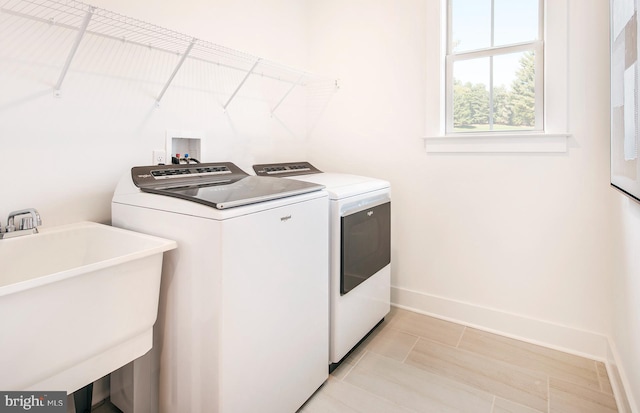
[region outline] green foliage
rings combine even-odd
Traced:
[[[521,68],[516,73],[516,79],[512,82],[511,104],[513,112],[513,124],[519,126],[534,126],[535,122],[535,89],[534,54],[528,51],[520,61]]]
[[[456,126],[471,125],[473,117],[471,109],[469,94],[471,93],[472,87],[470,83],[463,85],[457,80],[454,79],[453,101],[454,119],[454,125]]]
[[[513,112],[511,104],[511,93],[503,86],[494,87],[494,95],[493,99],[494,107],[494,124],[510,125],[512,124]]]
[[[512,83],[510,88],[499,86],[494,87],[493,94],[493,110],[491,114],[489,108],[490,96],[488,87],[483,84],[462,83],[454,78],[453,103],[453,109],[454,127],[459,128],[471,127],[471,125],[488,125],[490,121],[490,115],[492,115],[494,125],[499,125],[523,127],[533,127],[535,123],[535,65],[533,52],[526,52],[520,60],[520,67],[516,73],[516,78]]]
[[[454,122],[455,126],[461,126],[475,124],[485,124],[489,122],[488,116],[489,114],[489,92],[483,84],[472,85],[471,83],[462,84],[454,79]]]

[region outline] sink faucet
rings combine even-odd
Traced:
[[[42,221],[40,215],[36,209],[30,208],[25,210],[14,211],[10,213],[7,221],[7,225],[4,233],[0,232],[0,239],[9,238],[38,233],[37,226],[42,225]],[[30,216],[23,217],[19,224],[19,228],[17,230],[14,222],[16,217],[22,216],[23,215],[28,215]]]

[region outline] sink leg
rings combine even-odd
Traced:
[[[86,386],[80,389],[73,393],[76,413],[91,413],[92,397],[93,383],[91,383]]]

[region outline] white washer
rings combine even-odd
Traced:
[[[125,412],[172,413],[295,412],[327,378],[328,330],[328,282],[327,278],[328,246],[327,193],[320,186],[304,182],[284,183],[280,179],[249,176],[230,163],[218,164],[178,165],[133,168],[119,183],[112,201],[113,225],[177,240],[178,248],[166,255],[163,266],[158,319],[154,329],[154,347],[150,353],[112,376],[112,402]]]
[[[321,172],[308,162],[266,164],[254,165],[253,170],[260,176],[276,176],[324,185],[329,194],[330,255],[330,371],[388,314],[390,307],[390,185],[388,181],[356,175]]]

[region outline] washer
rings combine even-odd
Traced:
[[[363,338],[382,321],[390,309],[390,276],[391,272],[390,253],[390,185],[387,181],[355,175],[331,173],[323,173],[308,162],[261,164],[252,166],[257,176],[270,176],[294,179],[324,185],[329,193],[330,257],[330,372],[334,369]]]
[[[111,401],[124,412],[173,413],[177,412],[206,413],[268,412],[279,413],[296,411],[328,377],[326,362],[328,351],[328,219],[327,215],[328,195],[320,184],[247,175],[231,162],[221,163],[135,167],[119,182],[112,201],[112,225],[177,240],[178,248],[164,257],[158,319],[154,329],[154,346],[149,354],[111,375]]]

